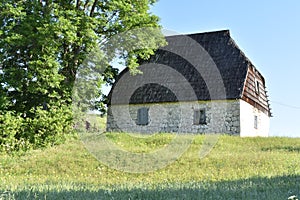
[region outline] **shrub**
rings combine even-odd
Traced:
[[[20,138],[28,138],[31,144],[33,144],[34,148],[38,147],[42,147],[52,145],[63,143],[69,134],[73,132],[72,129],[72,114],[70,109],[66,106],[50,106],[47,110],[43,110],[42,107],[36,109],[31,112],[35,113],[33,118],[26,118],[24,125],[25,130],[24,135]]]
[[[13,151],[17,149],[23,148],[26,146],[26,142],[25,138],[23,138],[19,140],[15,137],[22,132],[22,126],[24,121],[21,117],[16,115],[14,112],[9,111],[4,113],[5,112],[0,113],[0,150],[2,151],[9,152]]]
[[[29,149],[43,147],[63,143],[69,135],[73,135],[72,123],[72,112],[68,106],[56,106],[54,105],[45,110],[41,107],[39,107],[32,109],[28,116],[22,116],[11,111],[8,111],[0,113],[0,151],[9,152],[23,150],[21,151],[25,151]]]

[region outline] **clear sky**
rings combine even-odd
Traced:
[[[163,28],[174,31],[181,34],[188,33],[193,33],[229,29],[233,38],[237,44],[265,78],[272,111],[274,116],[271,119],[270,136],[283,136],[300,137],[300,60],[300,0],[253,0],[249,1],[227,0],[161,0],[155,4],[150,11],[160,17]]]

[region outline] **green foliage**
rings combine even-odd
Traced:
[[[116,70],[106,70],[114,57],[123,58],[133,72],[137,67],[137,57],[147,58],[160,46],[165,44],[161,32],[155,35],[148,31],[128,31],[140,27],[158,27],[158,18],[148,12],[150,3],[155,1],[139,0],[124,1],[119,0],[103,1],[73,1],[69,2],[59,1],[34,1],[24,2],[8,0],[2,0],[0,6],[0,59],[2,63],[1,69],[4,76],[1,77],[2,88],[6,93],[10,101],[16,101],[10,108],[19,111],[28,111],[33,107],[52,100],[60,100],[70,101],[72,91],[78,70],[83,63],[85,68],[87,66],[84,62],[95,50],[99,57],[94,64],[94,68],[104,81],[95,86],[99,93],[101,84],[106,81],[111,82],[111,73]],[[120,40],[126,39],[127,43],[119,44]],[[115,42],[111,42],[109,38],[114,38]],[[131,48],[135,46],[143,49]]]
[[[24,120],[19,116],[17,116],[12,112],[7,112],[5,113],[0,113],[0,151],[11,152],[15,150],[15,149],[24,148],[26,145],[26,140],[25,142],[24,139],[17,140],[16,136],[23,131],[22,128],[22,124]]]
[[[27,138],[31,144],[35,147],[41,147],[49,145],[59,144],[63,143],[69,134],[72,133],[72,124],[73,126],[71,115],[71,110],[66,106],[54,106],[47,108],[50,110],[43,110],[42,108],[38,108],[32,112],[35,112],[35,118],[26,118],[25,123],[25,128],[24,132],[26,135],[20,138]]]
[[[0,114],[0,151],[11,153],[16,150],[21,151],[26,151],[33,148],[37,148],[41,147],[50,146],[63,143],[66,139],[71,136],[73,132],[72,127],[73,121],[72,123],[71,112],[67,106],[63,107],[54,106],[46,110],[41,109],[43,108],[38,108],[32,111],[34,114],[34,118],[26,117],[22,117],[17,115],[13,112],[5,112],[4,114]]]
[[[160,28],[158,24],[158,18],[149,12],[149,6],[155,2],[154,0],[120,0],[100,1],[96,0],[90,1],[80,0],[72,1],[50,0],[30,1],[0,0],[0,106],[2,125],[3,129],[0,140],[2,146],[9,145],[9,149],[17,149],[17,140],[29,148],[56,143],[63,140],[65,134],[69,133],[72,127],[70,120],[72,116],[71,107],[72,101],[81,105],[78,111],[83,112],[96,108],[104,112],[106,98],[101,91],[102,84],[112,84],[118,72],[114,67],[110,66],[110,62],[115,59],[122,59],[130,68],[132,72],[136,71],[138,57],[147,58],[159,47],[165,44],[164,39],[159,31],[154,34],[150,31],[129,31],[141,27]],[[127,43],[119,43],[125,36]],[[82,93],[73,90],[74,86]],[[87,82],[93,79],[92,84]],[[76,86],[75,79],[79,80]]]

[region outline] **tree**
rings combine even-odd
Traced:
[[[127,32],[126,38],[133,43],[147,43],[149,48],[129,50],[128,49],[110,42],[110,38],[116,39],[118,34],[140,27],[158,27],[158,17],[149,12],[149,6],[155,3],[155,0],[35,0],[26,1],[1,0],[0,9],[0,75],[1,85],[0,89],[1,101],[6,101],[5,108],[1,108],[3,113],[6,110],[14,111],[16,115],[21,114],[32,119],[36,118],[36,110],[41,109],[53,113],[51,109],[63,106],[69,107],[72,102],[72,91],[79,68],[94,50],[101,47],[101,64],[92,65],[99,71],[101,80],[96,86],[100,97],[101,95],[99,88],[102,83],[112,83],[117,71],[114,67],[110,66],[108,62],[117,57],[122,58],[132,71],[136,72],[138,58],[146,59],[160,46],[166,43],[159,33],[154,39],[149,40],[151,33],[143,32]]]

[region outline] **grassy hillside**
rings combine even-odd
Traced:
[[[70,140],[66,144],[45,149],[32,151],[22,155],[0,155],[0,199],[286,199],[290,196],[295,195],[300,196],[300,139],[290,138],[244,138],[225,136],[220,136],[213,150],[203,159],[198,158],[204,137],[200,135],[195,137],[190,147],[178,160],[164,168],[153,172],[145,173],[128,173],[114,170],[102,164],[87,151],[80,140]],[[151,152],[168,144],[174,136],[170,134],[159,134],[149,137],[132,137],[127,134],[108,133],[106,137],[123,148],[135,152]]]

